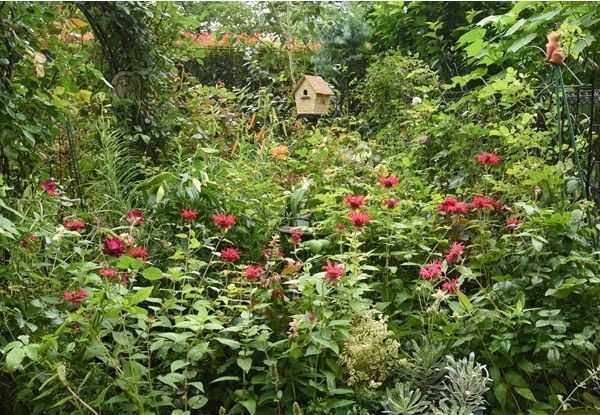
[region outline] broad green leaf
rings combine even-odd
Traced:
[[[523,47],[527,45],[538,36],[534,33],[530,33],[514,42],[508,49],[507,51],[508,53],[512,53],[516,52],[522,48]]]
[[[146,279],[152,281],[158,280],[162,278],[163,277],[163,273],[159,268],[153,267],[149,267],[142,272],[142,276]]]
[[[245,372],[248,373],[250,370],[252,366],[252,359],[250,358],[238,358],[237,361],[238,366]]]
[[[25,353],[22,347],[18,347],[10,350],[6,356],[6,363],[7,369],[11,370],[15,370],[20,366],[23,361],[25,357]]]
[[[470,312],[473,308],[473,306],[468,297],[463,293],[459,290],[457,293],[458,298],[461,305],[467,312]]]
[[[238,341],[230,339],[225,338],[221,338],[219,337],[220,338],[215,338],[215,340],[219,341],[219,342],[232,348],[233,349],[237,349],[240,347],[240,343]]]
[[[515,387],[515,389],[516,393],[525,398],[531,401],[535,402],[537,401],[530,389],[522,387]]]
[[[131,295],[129,295],[126,297],[129,301],[129,305],[133,306],[149,298],[153,290],[153,287],[143,287]]]
[[[254,415],[256,411],[256,401],[252,399],[247,399],[249,400],[241,401],[240,400],[240,404],[245,407],[248,411],[250,415]]]

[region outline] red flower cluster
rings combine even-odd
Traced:
[[[345,203],[353,209],[357,209],[363,206],[365,202],[366,197],[362,195],[349,195],[345,197]]]
[[[419,274],[422,279],[428,280],[432,280],[436,279],[440,276],[442,269],[442,261],[434,261],[433,263],[427,264],[420,268]]]
[[[232,215],[226,215],[220,213],[213,216],[213,220],[216,226],[217,226],[223,230],[227,230],[232,228],[236,223],[236,216]]]
[[[302,242],[303,233],[302,231],[298,229],[293,229],[295,230],[292,230],[290,237],[292,243],[294,244],[298,244],[301,242]]]
[[[99,270],[99,273],[102,277],[111,279],[115,279],[117,276],[117,270],[113,268],[103,268]]]
[[[74,231],[78,232],[85,228],[86,224],[84,221],[80,220],[74,220],[70,221],[65,221],[64,224],[65,228],[66,228],[70,231]]]
[[[327,263],[321,268],[326,272],[324,277],[324,281],[330,284],[338,284],[342,275],[346,272],[344,268],[341,264],[332,264],[330,260],[327,260]]]
[[[125,219],[128,223],[136,227],[140,227],[143,223],[144,221],[144,217],[142,213],[138,210],[131,210],[126,214]]]
[[[57,185],[56,184],[53,180],[49,179],[48,179],[41,183],[41,188],[46,191],[49,195],[54,197],[58,195]]]
[[[454,262],[458,260],[461,256],[464,250],[464,244],[460,242],[454,242],[450,247],[448,252],[445,258],[448,263]]]
[[[473,198],[472,202],[470,204],[471,209],[491,210],[499,210],[500,206],[497,201],[493,197],[483,196],[478,196]]]
[[[348,216],[351,221],[352,221],[354,226],[358,228],[361,228],[370,221],[370,216],[368,213],[364,212],[351,211]]]
[[[131,257],[136,258],[143,259],[141,260],[146,260],[148,256],[148,254],[145,248],[141,247],[134,247],[129,249],[128,253]]]
[[[458,278],[454,278],[454,279],[444,281],[441,286],[442,290],[452,293],[454,293],[458,290],[458,286],[459,282]]]
[[[244,275],[248,281],[255,281],[260,275],[263,271],[264,270],[262,266],[258,265],[253,265],[255,266],[249,266],[243,270],[244,274]]]
[[[453,214],[462,214],[467,212],[468,208],[467,204],[459,201],[455,198],[451,197],[446,197],[443,202],[438,205],[438,212],[442,213]]]
[[[499,164],[501,160],[499,156],[495,153],[492,153],[484,152],[482,153],[477,155],[476,158],[477,162],[481,164],[488,165],[495,165]]]
[[[190,209],[184,209],[180,214],[181,218],[187,223],[193,223],[196,219],[198,214],[196,210]]]
[[[79,304],[83,302],[87,297],[88,296],[87,292],[83,289],[81,289],[77,292],[65,292],[63,297],[65,301],[68,301],[74,304]]]
[[[506,225],[509,227],[514,229],[515,228],[519,227],[524,221],[524,219],[523,218],[511,217],[506,219]]]
[[[115,237],[104,240],[103,245],[104,245],[103,250],[104,254],[116,257],[120,257],[125,251],[125,242],[118,237]]]
[[[227,262],[232,262],[230,263],[236,262],[241,259],[240,258],[240,254],[238,250],[234,248],[226,248],[222,250],[221,251],[221,257],[222,261]]]
[[[401,201],[395,198],[389,198],[383,200],[383,204],[390,210],[396,208],[400,202]]]
[[[382,177],[379,179],[379,183],[385,187],[390,188],[398,184],[399,183],[399,179],[395,175],[391,175],[387,177]]]

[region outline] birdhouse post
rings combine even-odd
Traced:
[[[327,83],[319,76],[304,75],[297,83],[293,91],[298,116],[303,118],[312,119],[317,119],[322,116],[328,114],[330,105],[330,100],[334,93]]]

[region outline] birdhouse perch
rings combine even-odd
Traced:
[[[304,75],[297,83],[293,91],[298,116],[304,116],[317,117],[328,114],[330,105],[330,100],[334,93],[327,83],[319,76]]]

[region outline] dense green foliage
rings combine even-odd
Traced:
[[[582,3],[464,3],[451,8],[442,3],[22,3],[1,3],[0,11],[0,135],[2,175],[0,179],[0,412],[8,414],[167,414],[334,415],[361,414],[551,415],[599,412],[600,270],[596,205],[583,197],[575,154],[589,150],[583,136],[559,146],[555,102],[548,100],[552,69],[530,45],[544,46],[549,29],[562,30],[570,77],[585,73],[584,57],[595,57],[596,4]],[[335,115],[312,123],[297,119],[289,93],[296,79],[317,70],[337,91]],[[118,98],[110,84],[114,74],[129,71],[141,88],[136,95]],[[228,46],[204,45],[200,39],[224,39],[233,34]],[[576,117],[576,131],[585,131],[585,117]]]

